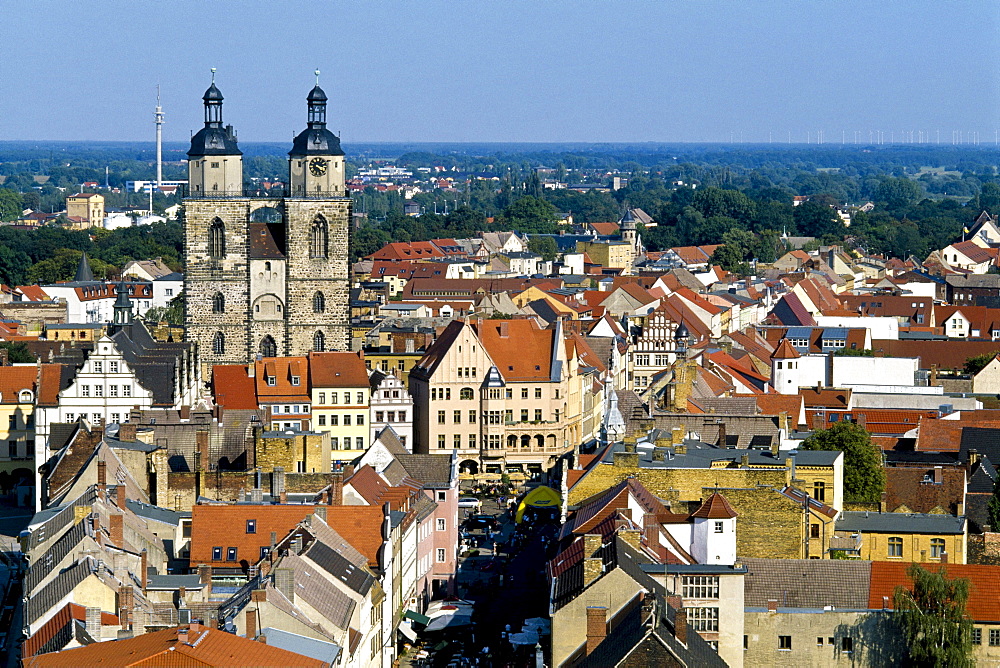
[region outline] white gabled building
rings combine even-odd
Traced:
[[[414,402],[404,383],[393,374],[384,375],[378,370],[371,373],[372,388],[370,400],[370,436],[369,443],[374,443],[379,433],[387,426],[392,428],[408,452],[413,452],[413,432]]]

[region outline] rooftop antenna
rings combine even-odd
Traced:
[[[156,179],[156,190],[160,192],[162,185],[162,125],[164,121],[164,116],[160,102],[160,86],[157,84],[157,102],[154,114],[154,120],[156,127],[156,158],[157,162]]]

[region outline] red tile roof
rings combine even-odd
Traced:
[[[550,369],[554,331],[539,329],[534,320],[520,319],[522,320],[491,320],[479,321],[476,328],[479,339],[501,374],[507,380],[546,380],[550,378]]]
[[[352,546],[368,559],[369,567],[378,568],[378,550],[382,546],[381,527],[383,520],[383,511],[381,507],[375,506],[328,506],[326,523],[345,539]]]
[[[19,404],[19,392],[24,389],[35,393],[35,386],[39,371],[37,365],[29,366],[6,366],[0,367],[0,403],[7,404]]]
[[[192,509],[190,563],[194,566],[205,564],[220,567],[239,568],[242,560],[254,565],[260,558],[260,549],[271,545],[271,533],[275,532],[277,541],[282,540],[297,524],[314,511],[314,506],[310,505],[195,505]],[[231,547],[237,548],[236,562],[227,561],[227,550]],[[247,520],[255,520],[255,533],[247,533]],[[221,559],[213,559],[213,547],[222,547]]]
[[[283,668],[287,667],[318,668],[329,667],[328,663],[219,630],[196,624],[190,626],[167,629],[111,642],[99,642],[87,646],[36,656],[22,662],[25,667],[57,667],[78,668],[82,666],[121,666],[226,667],[239,668],[247,666]],[[179,631],[189,628],[187,635],[182,641]]]
[[[311,383],[311,387],[344,387],[348,388],[365,387],[369,386],[369,378],[365,364],[363,353],[343,352],[326,352],[322,353],[312,352],[309,356],[309,363]]]
[[[724,519],[733,518],[739,516],[722,494],[715,492],[690,516],[693,517],[711,519]]]
[[[309,401],[309,361],[307,357],[276,357],[265,358],[255,361],[255,374],[256,392],[259,402],[265,402],[269,400],[286,400]],[[268,385],[268,378],[273,378],[274,385]],[[294,378],[298,378],[298,385],[293,384]]]
[[[771,359],[778,359],[782,360],[787,359],[795,359],[801,356],[791,344],[789,340],[786,338],[781,340],[781,341],[771,356]]]
[[[24,642],[22,656],[27,657],[34,656],[64,628],[73,620],[86,621],[86,607],[73,603],[68,603],[47,622],[35,631],[33,635]],[[102,612],[101,617],[102,625],[115,626],[120,624],[119,618],[115,615]]]
[[[969,597],[966,607],[967,614],[976,622],[1000,622],[1000,608],[997,604],[997,592],[1000,592],[1000,566],[947,564],[941,566],[949,579],[964,578],[970,580]],[[874,561],[871,565],[871,578],[869,600],[869,609],[882,609],[887,596],[889,608],[893,606],[895,586],[911,587],[912,581],[906,572],[909,567],[908,563]],[[923,564],[923,567],[933,572],[937,572],[939,568],[938,564]]]
[[[212,381],[214,401],[225,409],[246,410],[258,408],[255,380],[249,376],[246,365],[215,365],[212,370]]]

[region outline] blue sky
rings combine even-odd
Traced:
[[[804,140],[822,129],[829,144],[875,129],[894,134],[922,131],[949,143],[952,131],[979,132],[982,142],[992,142],[1000,123],[1000,63],[995,53],[1000,31],[1000,1],[849,1],[671,1],[389,2],[150,0],[4,0],[0,20],[0,139],[151,140],[156,83],[161,85],[166,140],[184,140],[202,124],[201,99],[213,66],[225,97],[224,120],[235,125],[242,141],[286,141],[305,124],[305,99],[317,67],[330,100],[329,123],[347,141],[730,141]]]

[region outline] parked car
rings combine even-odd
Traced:
[[[458,501],[458,508],[469,508],[478,510],[482,505],[481,501],[477,498],[473,497],[461,497]]]

